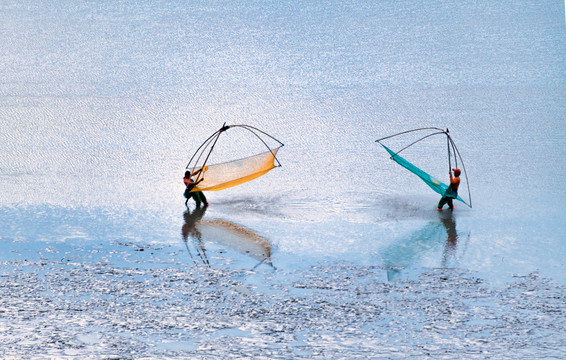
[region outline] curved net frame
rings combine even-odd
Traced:
[[[223,127],[210,136],[196,151],[187,165],[185,169],[193,173],[201,170],[195,177],[194,181],[199,183],[190,190],[191,192],[200,191],[218,191],[242,184],[257,178],[265,174],[276,167],[282,166],[276,156],[278,151],[284,144],[270,135],[254,127],[246,125],[225,125],[224,123]],[[266,146],[267,151],[247,157],[235,160],[210,165],[206,164],[221,134],[226,131],[234,128],[238,128],[246,130],[250,132],[262,142]],[[267,145],[264,136],[272,139],[278,143],[278,146],[272,148]]]

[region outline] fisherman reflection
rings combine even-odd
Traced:
[[[441,221],[447,232],[447,237],[446,241],[443,255],[442,266],[445,267],[449,264],[450,260],[455,258],[457,250],[458,234],[456,228],[456,224],[452,212],[448,212],[441,215]]]
[[[389,281],[393,281],[400,277],[403,270],[420,263],[421,260],[427,253],[444,248],[442,252],[441,266],[446,267],[455,261],[458,238],[455,221],[452,212],[438,212],[439,218],[429,222],[420,229],[411,233],[395,242],[383,250],[382,254]]]
[[[197,246],[197,251],[199,256],[203,261],[204,263],[209,264],[208,259],[206,256],[204,244],[202,239],[202,235],[196,226],[203,217],[206,211],[207,207],[202,208],[198,207],[191,212],[189,208],[183,213],[184,219],[184,223],[182,227],[182,232],[183,240],[191,257],[194,260],[192,253],[189,248],[188,243],[189,236],[196,240]]]

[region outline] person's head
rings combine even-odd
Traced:
[[[186,171],[184,176],[187,178],[190,178],[191,176],[191,172],[190,171]]]
[[[452,169],[454,173],[455,176],[458,177],[459,177],[461,173],[460,169],[455,168],[457,169]]]

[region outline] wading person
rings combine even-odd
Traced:
[[[441,210],[445,204],[448,204],[449,209],[452,210],[454,209],[453,200],[458,197],[458,188],[460,184],[460,179],[459,177],[461,173],[460,169],[452,169],[454,175],[453,177],[452,172],[449,172],[450,176],[450,184],[444,195],[440,200],[437,207],[437,210]]]
[[[191,174],[191,171],[186,171],[183,179],[186,189],[184,193],[184,197],[186,198],[185,205],[188,206],[188,201],[191,197],[195,202],[197,207],[201,207],[200,206],[202,202],[205,207],[209,205],[205,196],[202,191],[191,192],[192,189],[202,181],[205,180],[202,178],[196,182],[192,178],[193,175],[198,175],[202,169],[200,169]]]

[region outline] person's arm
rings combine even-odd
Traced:
[[[205,179],[203,178],[201,179],[196,182],[187,182],[186,187],[190,192],[196,185],[197,185]]]

